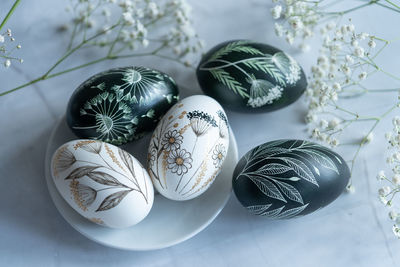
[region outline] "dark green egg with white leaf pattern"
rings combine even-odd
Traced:
[[[197,69],[197,79],[204,93],[216,99],[224,106],[234,110],[249,112],[263,112],[272,111],[286,106],[297,100],[305,90],[307,86],[307,81],[304,72],[298,63],[290,56],[284,52],[276,48],[266,44],[258,43],[246,40],[236,40],[222,43],[213,48],[204,56]]]
[[[236,166],[233,176],[233,187],[235,194],[242,205],[250,212],[254,214],[277,219],[286,219],[308,214],[325,206],[332,202],[342,193],[349,181],[350,173],[348,166],[342,157],[328,148],[311,142],[300,140],[277,140],[257,146],[244,155]]]
[[[145,133],[153,130],[162,116],[179,100],[179,94],[177,86],[173,79],[167,75],[159,71],[144,67],[124,67],[122,68],[115,68],[96,74],[81,84],[75,91],[71,97],[68,105],[66,114],[67,122],[71,130],[80,138],[87,138],[99,140],[117,145],[120,145],[142,137]]]

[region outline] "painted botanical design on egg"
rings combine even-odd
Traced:
[[[116,91],[112,92],[104,92],[88,100],[80,110],[80,116],[91,116],[95,117],[95,125],[82,127],[77,126],[73,126],[74,129],[96,129],[98,135],[91,138],[115,144],[120,144],[131,141],[135,138],[135,132],[138,121],[138,117],[132,117],[132,111],[128,104],[124,100],[119,98]]]
[[[125,81],[120,85],[116,86],[116,91],[122,95],[124,95],[126,99],[134,103],[138,103],[141,105],[145,105],[150,97],[155,94],[160,93],[160,89],[163,85],[164,78],[165,76],[159,72],[148,68],[142,67],[133,67],[127,68],[115,69],[107,73],[110,74],[119,74],[123,76],[122,81]]]
[[[177,175],[181,175],[185,174],[189,171],[188,170],[192,168],[192,164],[191,164],[193,160],[191,156],[191,153],[186,151],[185,149],[177,149],[175,150],[171,150],[167,159],[168,165],[168,169],[170,169],[172,173],[176,173]],[[179,187],[179,183],[178,182],[177,188]]]
[[[167,151],[173,151],[180,148],[180,144],[181,145],[183,141],[183,137],[175,128],[174,130],[168,131],[165,133],[161,142],[162,147]]]
[[[220,168],[225,159],[226,155],[226,151],[225,147],[221,144],[219,144],[214,148],[212,157],[214,166],[217,168]]]
[[[271,218],[282,219],[290,218],[298,216],[311,203],[305,203],[301,194],[296,186],[296,182],[303,180],[318,188],[319,186],[316,175],[320,176],[320,171],[311,160],[315,161],[322,167],[333,171],[339,175],[339,169],[330,157],[334,157],[340,165],[344,163],[328,149],[310,142],[303,141],[278,140],[261,145],[244,156],[245,160],[245,164],[241,172],[236,176],[236,180],[241,179],[248,179],[252,181],[263,194],[271,198],[287,203],[292,200],[300,205],[290,209],[285,209],[285,204],[278,208],[270,209],[273,203],[268,203],[261,205],[247,206],[246,208],[252,213],[256,215],[266,216]],[[254,171],[252,168],[268,160],[268,163]],[[295,173],[295,176],[289,176],[285,174]]]
[[[173,107],[162,121],[153,134],[148,156],[148,163],[150,176],[156,184],[163,189],[167,189],[168,185],[167,181],[163,180],[168,172],[178,175],[178,179],[172,190],[181,196],[182,199],[188,199],[213,182],[221,168],[226,155],[226,147],[220,142],[228,137],[229,131],[227,118],[222,110],[220,110],[214,114],[198,110],[193,110],[187,111],[184,105],[180,104]],[[210,129],[218,129],[218,134],[216,139],[213,143],[209,143],[207,135]],[[204,179],[206,173],[209,167],[208,161],[210,161],[215,169],[212,173],[211,177]],[[193,142],[184,142],[188,131],[192,131],[191,138],[193,138]],[[200,163],[192,160],[195,153],[202,153],[202,155],[196,154],[203,159]],[[199,145],[200,139],[204,141]],[[178,114],[169,116],[168,114]]]
[[[232,42],[216,51],[210,58],[199,66],[199,71],[208,71],[214,79],[223,84],[235,93],[239,95],[244,99],[247,99],[247,105],[251,107],[256,108],[271,104],[282,97],[283,87],[296,84],[301,78],[301,69],[297,62],[291,57],[285,53],[280,51],[273,54],[267,54],[252,46],[251,42],[242,40]],[[234,61],[230,61],[226,59],[228,55],[235,52],[247,54],[252,57]],[[229,68],[234,68],[240,72],[246,77],[245,81],[247,85],[235,79],[229,72]],[[264,77],[256,77],[254,73],[258,71],[263,72]],[[265,79],[265,77],[271,77],[275,82],[275,84]]]
[[[63,179],[69,181],[69,188],[74,201],[79,208],[83,211],[87,211],[92,205],[98,197],[98,193],[102,191],[113,191],[103,199],[98,207],[94,208],[94,212],[99,212],[109,210],[119,205],[128,194],[132,192],[137,192],[141,194],[147,204],[149,200],[148,186],[145,177],[143,180],[144,188],[140,185],[131,155],[123,150],[118,148],[118,158],[114,153],[112,149],[105,143],[93,140],[85,140],[77,142],[74,146],[65,145],[59,149],[52,160],[54,179]],[[71,150],[77,150],[79,149],[84,150],[95,155],[103,164],[85,159],[80,159],[75,157]],[[80,179],[87,177],[99,185],[95,188],[81,183]],[[67,169],[72,168],[68,175],[60,177],[59,172],[69,170]],[[120,175],[129,182],[129,184],[115,178],[114,175]],[[75,163],[80,163],[85,165],[79,167],[73,168]],[[105,150],[107,157],[102,156],[102,149]],[[114,167],[116,164],[118,168]]]
[[[168,80],[173,86],[177,86],[171,77],[155,70],[143,67],[127,67],[125,68],[117,68],[100,73],[92,77],[79,87],[82,88],[98,90],[99,93],[91,97],[84,102],[79,110],[80,117],[86,120],[88,116],[94,118],[92,125],[71,125],[72,129],[80,131],[90,130],[94,130],[92,136],[83,136],[87,138],[104,141],[116,145],[120,145],[142,137],[143,133],[138,133],[139,124],[145,120],[152,123],[157,122],[160,116],[160,112],[149,106],[152,99],[162,97],[167,105],[171,104],[179,99],[178,95],[161,93],[168,91],[166,80]],[[102,76],[113,76],[113,80],[109,81],[102,79]],[[140,113],[135,109],[136,105],[140,109]],[[98,84],[95,83],[99,80]]]

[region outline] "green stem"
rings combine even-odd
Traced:
[[[9,19],[13,13],[20,2],[20,0],[16,0],[13,5],[0,25],[0,30],[2,29]]]
[[[380,6],[396,12],[399,12],[400,14],[400,10],[389,6],[385,5],[381,3],[375,3]]]
[[[319,14],[326,15],[337,15],[341,16],[348,13],[352,12],[365,7],[376,3],[381,0],[372,0],[367,3],[351,8],[343,11],[335,12],[322,12]]]
[[[400,9],[400,6],[394,3],[390,0],[385,0],[387,3],[393,6],[398,9]]]
[[[47,71],[45,75],[41,75],[41,76],[31,81],[21,85],[15,88],[8,90],[4,92],[0,93],[0,97],[21,89],[41,81],[50,79],[70,72],[84,68],[88,66],[96,64],[105,61],[109,60],[113,60],[123,58],[133,57],[152,56],[162,57],[162,56],[158,54],[154,54],[152,51],[148,53],[135,54],[116,56],[107,56],[91,61],[87,63],[76,66],[62,71],[51,74]],[[178,62],[182,64],[184,63],[180,62]]]

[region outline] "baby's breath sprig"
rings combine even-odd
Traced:
[[[329,22],[325,27],[322,35],[324,40],[316,64],[311,70],[312,75],[306,93],[306,97],[308,105],[308,111],[306,118],[312,137],[333,147],[341,145],[341,138],[344,133],[350,133],[349,126],[360,122],[372,122],[367,134],[360,136],[359,141],[350,144],[358,146],[351,160],[351,173],[353,173],[356,160],[362,148],[373,140],[373,131],[383,119],[399,106],[399,98],[388,105],[387,111],[375,116],[363,116],[353,109],[351,103],[343,101],[347,98],[357,97],[373,97],[373,94],[382,93],[399,92],[400,88],[380,89],[372,89],[367,86],[369,78],[379,73],[391,78],[398,79],[395,75],[378,66],[375,59],[390,42],[381,38],[365,33],[357,33],[354,25],[350,23],[340,26],[333,22]],[[353,190],[351,182],[347,189]]]
[[[191,8],[185,0],[161,0],[157,1],[143,0],[70,0],[70,5],[66,10],[72,14],[72,26],[69,30],[67,26],[61,28],[70,32],[71,36],[65,52],[44,74],[29,82],[1,93],[1,96],[23,88],[35,83],[96,64],[105,61],[126,58],[153,56],[173,61],[192,68],[191,58],[203,48],[203,42],[198,38],[191,21]],[[77,66],[56,71],[65,60],[81,49],[97,47],[104,55]]]
[[[385,184],[385,185],[378,190],[379,199],[385,206],[389,208],[388,216],[394,223],[392,228],[394,235],[400,239],[400,207],[396,203],[396,199],[398,202],[398,194],[400,191],[400,117],[397,116],[392,119],[393,125],[393,130],[387,133],[386,133],[385,137],[388,142],[388,149],[390,154],[387,159],[387,163],[391,168],[391,175],[387,176],[383,170],[378,173],[377,178],[380,181]]]
[[[16,42],[11,30],[12,29],[7,29],[6,31],[2,31],[2,30],[9,19],[17,7],[20,2],[20,0],[16,0],[4,18],[0,24],[0,57],[5,68],[9,68],[11,65],[13,61],[17,61],[21,63],[23,62],[23,60],[12,55],[15,50],[20,49],[21,49],[21,45],[19,44],[15,44]]]
[[[276,20],[275,27],[275,31],[276,35],[283,38],[291,45],[296,45],[304,51],[308,51],[310,48],[306,41],[316,33],[318,26],[322,24],[328,20],[333,19],[366,7],[373,5],[377,5],[400,13],[400,6],[389,0],[365,0],[351,8],[344,10],[336,11],[332,11],[338,3],[344,1],[332,0],[272,0],[274,6],[271,10],[272,17]],[[325,30],[323,27],[321,31]]]

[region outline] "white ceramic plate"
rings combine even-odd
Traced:
[[[232,190],[231,182],[233,171],[238,160],[238,154],[236,141],[234,135],[230,131],[230,144],[227,156],[221,172],[208,190],[199,197],[192,200],[180,202],[169,200],[158,194],[155,197],[152,209],[147,217],[140,223],[130,228],[118,230],[99,226],[87,220],[72,209],[58,192],[51,177],[50,170],[51,156],[58,147],[71,140],[77,139],[68,127],[64,116],[52,132],[46,152],[45,167],[45,172],[48,189],[55,205],[67,222],[79,232],[90,239],[103,245],[126,250],[151,250],[165,248],[182,242],[192,237],[201,231],[213,221],[223,208],[228,200]],[[133,155],[144,164],[147,152],[147,148],[150,138],[150,134],[140,140],[122,147]]]

